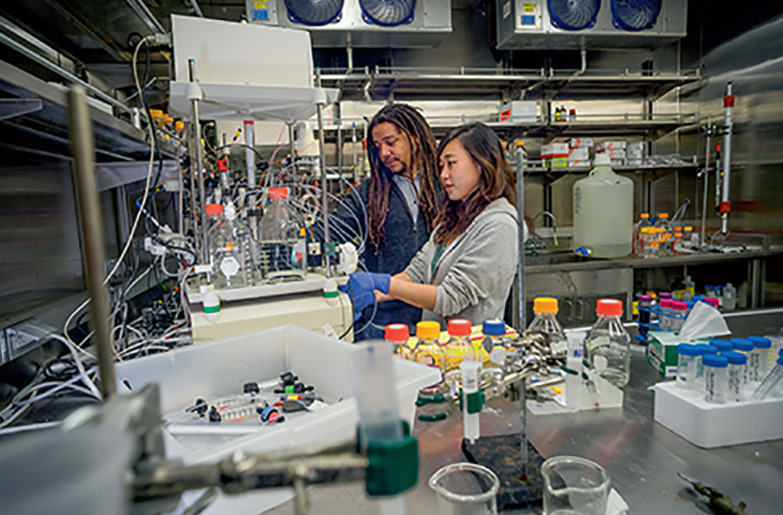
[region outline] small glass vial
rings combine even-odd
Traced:
[[[753,400],[762,400],[768,398],[780,396],[781,392],[783,389],[783,357],[777,358],[777,360],[756,389],[751,396]]]
[[[724,404],[726,401],[728,386],[728,358],[714,354],[709,354],[702,357],[704,368],[705,402],[716,404]]]
[[[710,341],[710,345],[715,346],[718,352],[722,354],[726,352],[730,352],[733,351],[733,345],[730,341],[721,339],[714,339]]]
[[[443,383],[445,370],[444,365],[445,360],[444,357],[443,349],[439,342],[440,332],[440,324],[435,321],[422,321],[417,324],[417,341],[412,351],[412,355],[413,361],[440,370],[440,379],[436,382],[428,386],[421,389],[419,392],[425,395],[433,395],[440,392]]]
[[[753,353],[758,355],[758,365],[757,376],[759,381],[765,376],[770,364],[771,340],[765,337],[755,336],[749,336],[747,339],[753,343],[754,347]]]
[[[448,329],[449,339],[444,348],[446,379],[450,382],[452,378],[461,378],[459,366],[464,359],[475,361],[473,356],[474,352],[469,338],[472,331],[471,321],[464,319],[453,319],[448,321]]]
[[[721,352],[720,355],[727,358],[728,362],[728,387],[727,400],[730,402],[742,402],[744,399],[744,388],[745,382],[744,380],[747,357],[741,353],[731,351]]]
[[[525,333],[541,333],[547,336],[551,353],[553,357],[562,357],[566,355],[567,349],[567,341],[562,328],[556,317],[558,310],[558,303],[557,299],[548,297],[536,297],[534,301],[533,309],[535,316],[533,320],[527,328]]]
[[[700,356],[700,352],[697,346],[692,344],[682,343],[677,346],[678,359],[677,376],[676,386],[686,389],[693,389],[695,385],[698,363],[698,359]]]
[[[699,356],[697,359],[697,373],[696,380],[698,384],[703,384],[704,380],[704,365],[703,360],[704,356],[709,355],[717,355],[717,349],[711,345],[705,344],[695,344],[699,351]]]
[[[393,323],[385,326],[384,338],[389,344],[393,345],[394,352],[394,356],[400,358],[408,360],[412,360],[412,348],[407,344],[410,337],[408,324]]]
[[[734,347],[734,351],[744,354],[747,360],[744,379],[746,384],[752,381],[752,376],[750,368],[751,364],[751,358],[754,348],[753,343],[749,340],[742,338],[732,338],[730,341]]]

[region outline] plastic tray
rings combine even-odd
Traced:
[[[656,421],[699,447],[707,448],[779,439],[783,438],[783,398],[766,399],[762,401],[747,401],[740,403],[728,403],[720,405],[707,403],[700,392],[696,390],[687,390],[677,386],[674,382],[663,382],[655,385],[654,417]],[[751,394],[750,390],[746,390],[746,399]]]
[[[149,383],[159,383],[161,395],[161,407],[164,417],[181,412],[198,397],[210,399],[238,393],[244,383],[250,381],[263,382],[290,370],[307,384],[315,385],[319,394],[334,403],[317,411],[292,417],[284,423],[250,429],[246,426],[236,435],[192,435],[176,437],[164,430],[167,458],[180,459],[189,464],[214,462],[238,449],[254,453],[297,447],[317,443],[336,442],[354,437],[358,420],[350,356],[356,346],[289,325],[260,332],[192,346],[169,352],[119,364],[116,371],[119,393],[137,390]],[[395,359],[396,395],[401,417],[413,424],[417,391],[437,380],[437,371],[415,363]],[[238,496],[222,496],[203,513],[255,514],[291,498],[290,491],[286,489]]]

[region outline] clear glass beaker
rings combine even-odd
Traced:
[[[608,474],[601,466],[589,460],[580,457],[568,456],[557,456],[547,460],[542,464],[541,472],[544,480],[543,503],[545,515],[604,515],[606,510],[610,481]]]
[[[440,515],[497,515],[496,497],[499,487],[499,478],[489,469],[480,465],[469,463],[456,463],[441,468],[431,476],[428,484],[438,495],[438,507]]]

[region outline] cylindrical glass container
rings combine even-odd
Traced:
[[[721,352],[720,355],[727,358],[728,362],[728,389],[727,400],[730,402],[742,402],[744,399],[744,384],[745,370],[747,358],[744,354],[731,351]]]
[[[471,321],[464,319],[453,319],[448,321],[448,329],[449,339],[444,348],[446,380],[450,383],[453,378],[459,379],[461,375],[459,367],[462,361],[466,359],[471,360],[475,360],[472,346],[469,338],[472,330]]]
[[[770,364],[771,340],[767,338],[758,336],[749,336],[747,339],[753,343],[754,347],[753,353],[757,355],[756,362],[757,360],[757,380],[761,380],[766,374]]]
[[[698,360],[700,356],[700,351],[695,345],[683,343],[677,346],[678,359],[677,378],[677,386],[687,389],[694,389],[697,372]]]
[[[623,304],[620,300],[612,299],[599,299],[597,303],[596,311],[598,319],[590,330],[585,341],[585,355],[589,361],[591,368],[602,377],[616,386],[621,387],[628,383],[630,375],[630,337],[622,324]]]
[[[443,349],[439,342],[440,332],[440,324],[435,321],[422,321],[417,324],[417,341],[412,351],[412,355],[413,361],[431,367],[438,369],[440,372],[440,379],[435,383],[426,387],[421,389],[420,393],[426,395],[433,395],[440,392],[443,382],[445,370]]]
[[[701,384],[704,380],[704,368],[703,357],[706,355],[714,355],[718,352],[716,348],[710,345],[706,344],[697,344],[696,346],[699,350],[699,356],[697,359],[697,370],[696,381]]]
[[[705,401],[714,404],[724,404],[726,401],[728,386],[728,361],[726,357],[715,355],[717,354],[708,354],[702,356],[704,367]]]
[[[750,369],[751,363],[751,358],[754,348],[753,343],[749,340],[742,338],[732,338],[730,341],[734,347],[734,351],[744,354],[747,360],[744,374],[744,380],[746,384],[751,382],[751,373]]]
[[[763,379],[752,395],[753,400],[762,400],[766,398],[781,396],[780,395],[783,388],[783,357],[780,357],[775,363]]]

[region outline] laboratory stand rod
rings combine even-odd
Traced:
[[[525,259],[525,240],[524,193],[524,171],[526,163],[526,155],[523,147],[519,146],[516,149],[516,187],[518,222],[518,270],[517,274],[518,288],[517,296],[518,298],[518,331],[524,331],[526,324],[526,314],[524,281]]]
[[[323,119],[323,104],[318,102],[317,107],[318,135],[319,147],[319,165],[321,176],[321,198],[323,217],[323,228],[324,248],[328,244],[330,240],[327,189],[327,174],[325,162],[325,149]],[[329,253],[324,251],[324,261],[326,272],[326,278],[331,277],[331,266]],[[321,78],[320,69],[316,69],[317,82],[317,86],[321,87]]]
[[[528,448],[526,434],[526,408],[527,386],[527,378],[522,379],[520,416],[520,460],[521,474],[523,475],[527,474],[528,454]]]
[[[290,150],[291,164],[293,173],[296,174],[296,168],[295,164],[296,158],[295,159],[296,154],[294,134],[294,125],[291,121],[288,125],[289,148]]]
[[[352,151],[353,155],[352,166],[354,186],[358,181],[358,163],[357,140],[356,124],[354,121],[352,124]]]
[[[712,129],[711,116],[709,116],[707,123],[707,137],[705,158],[704,171],[703,175],[704,177],[704,188],[702,216],[700,243],[703,247],[706,243],[705,237],[706,225],[706,217],[708,201],[709,166],[710,165],[712,138]]]
[[[203,160],[201,142],[201,131],[199,109],[199,100],[196,98],[191,98],[192,107],[193,143],[195,147],[196,161],[196,167],[195,174],[198,179],[198,189],[200,206],[201,224],[201,264],[209,264],[209,249],[207,231],[206,195],[203,168]],[[189,59],[189,69],[191,82],[195,82],[195,59]],[[208,273],[208,281],[211,282],[211,277]]]
[[[255,172],[256,168],[254,148],[255,141],[254,132],[254,124],[253,120],[245,120],[243,124],[245,139],[245,147],[247,171],[248,191],[252,191],[256,189],[256,185]],[[252,206],[254,194],[250,193],[246,202],[246,206]]]
[[[109,323],[110,311],[109,297],[105,285],[105,262],[102,214],[95,173],[93,131],[84,87],[76,85],[71,87],[68,95],[71,144],[74,160],[74,167],[78,204],[80,227],[84,246],[86,283],[91,301],[90,307],[91,323],[97,348],[98,365],[101,381],[101,392],[104,402],[115,394],[115,380]]]
[[[725,235],[728,231],[728,219],[730,208],[730,184],[731,162],[733,122],[732,117],[732,110],[734,102],[734,97],[732,94],[732,82],[728,82],[727,86],[726,95],[724,98],[724,106],[726,110],[724,146],[723,150],[724,166],[723,185],[721,195],[721,204],[720,208],[722,221],[721,232]]]

